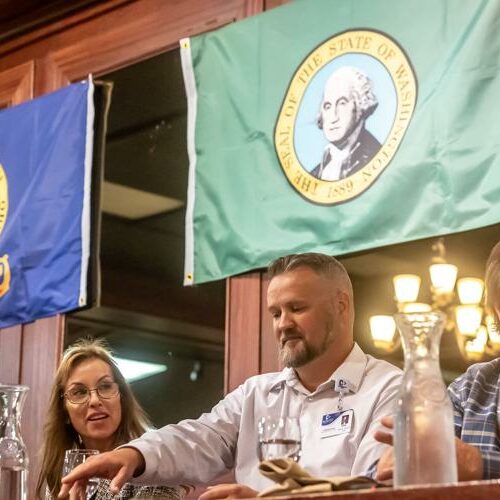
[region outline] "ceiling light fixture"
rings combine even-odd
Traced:
[[[120,371],[129,383],[133,382],[167,371],[167,365],[122,358],[117,357],[113,357]]]
[[[165,196],[106,181],[103,182],[102,197],[102,211],[108,214],[128,219],[135,220],[168,212],[182,207],[185,203],[181,200]]]
[[[434,254],[429,270],[430,275],[432,303],[428,304],[417,302],[421,281],[419,275],[409,274],[396,275],[393,279],[394,291],[394,298],[399,312],[428,312],[432,310],[441,310],[447,314],[446,331],[454,332],[459,349],[464,358],[476,361],[486,356],[496,356],[500,350],[500,336],[495,328],[495,324],[487,310],[481,306],[484,289],[484,282],[478,278],[464,278],[457,280],[458,270],[457,266],[446,262],[444,240],[440,237],[432,247]],[[392,316],[382,315],[370,317],[370,328],[374,345],[378,348],[391,352],[400,346],[399,336],[394,336],[395,326]],[[458,294],[458,304],[455,293],[455,283]]]

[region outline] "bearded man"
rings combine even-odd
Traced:
[[[273,330],[278,346],[283,371],[254,376],[224,398],[208,413],[195,420],[188,420],[149,432],[121,448],[101,455],[76,469],[63,480],[63,496],[74,482],[95,476],[112,479],[112,488],[116,491],[133,476],[136,483],[159,484],[204,484],[233,469],[237,484],[223,484],[212,487],[201,496],[201,500],[255,497],[258,491],[271,485],[258,471],[257,438],[258,420],[264,416],[295,416],[300,420],[302,448],[300,465],[315,476],[346,476],[363,474],[375,460],[381,456],[386,446],[373,438],[381,417],[391,412],[401,378],[401,371],[388,363],[365,354],[353,340],[354,307],[352,285],[346,270],[335,258],[318,253],[307,253],[279,258],[269,266],[270,283],[267,294],[267,305],[273,320]]]

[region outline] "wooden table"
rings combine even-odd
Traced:
[[[434,485],[422,486],[413,486],[398,488],[382,488],[367,490],[363,490],[345,491],[310,495],[299,495],[275,497],[284,500],[300,500],[298,499],[311,500],[315,499],[322,500],[328,499],[335,500],[450,500],[470,500],[487,499],[489,500],[500,499],[500,480],[483,481],[463,482],[453,485],[446,485],[438,486]]]

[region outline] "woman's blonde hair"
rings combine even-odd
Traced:
[[[496,320],[498,326],[499,319],[495,308],[500,308],[500,241],[493,248],[487,260],[485,274],[486,296],[487,305],[491,308]]]
[[[123,444],[142,435],[151,426],[148,417],[135,398],[130,387],[116,365],[104,341],[91,339],[82,339],[66,350],[56,373],[54,383],[52,388],[44,431],[44,443],[41,451],[42,459],[41,469],[38,480],[36,493],[38,498],[44,498],[44,489],[46,484],[52,496],[56,497],[60,488],[63,463],[65,450],[83,447],[80,437],[71,424],[64,402],[64,392],[66,384],[75,367],[82,362],[91,359],[100,359],[109,365],[115,381],[119,386],[122,416],[114,440],[114,447]]]

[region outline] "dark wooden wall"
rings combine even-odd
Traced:
[[[278,370],[277,345],[272,332],[271,315],[267,312],[266,295],[268,280],[264,272],[259,271],[227,279],[226,298],[225,375],[225,391],[229,392],[237,387],[249,376]]]

